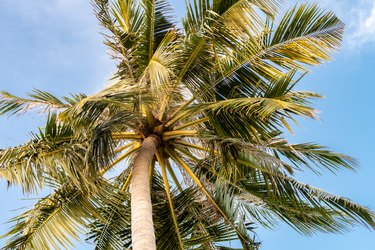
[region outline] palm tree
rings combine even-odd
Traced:
[[[334,195],[295,180],[294,173],[308,169],[318,174],[325,170],[353,169],[356,163],[351,157],[330,151],[314,143],[291,144],[285,138],[285,132],[292,131],[290,124],[297,117],[318,118],[310,100],[321,96],[312,92],[294,90],[296,85],[307,72],[309,67],[328,61],[341,42],[344,25],[332,12],[325,12],[316,5],[301,4],[287,11],[279,22],[275,21],[281,3],[277,0],[196,0],[188,3],[182,29],[174,23],[170,6],[166,0],[94,0],[93,5],[100,24],[105,28],[105,41],[118,65],[118,69],[109,86],[98,93],[88,96],[81,94],[58,98],[49,93],[37,90],[24,99],[2,91],[0,102],[1,114],[18,114],[34,109],[45,112],[47,119],[45,127],[33,134],[33,138],[25,144],[0,151],[0,176],[11,185],[20,185],[25,193],[34,193],[46,186],[54,190],[30,209],[14,219],[14,227],[3,237],[10,237],[3,249],[56,249],[73,247],[72,239],[78,239],[83,232],[88,233],[88,241],[95,243],[97,249],[199,249],[230,249],[221,243],[239,239],[243,249],[258,249],[259,245],[254,232],[256,224],[272,228],[281,220],[304,234],[318,232],[340,232],[357,223],[374,228],[374,214],[366,208],[345,198]]]

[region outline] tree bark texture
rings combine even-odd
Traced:
[[[151,200],[149,171],[150,163],[152,160],[156,149],[160,143],[159,138],[155,136],[150,136],[143,141],[142,146],[138,154],[135,158],[133,167],[131,187],[131,219],[132,241],[133,250],[156,250],[156,244],[152,213],[152,205]]]

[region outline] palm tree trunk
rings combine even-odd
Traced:
[[[152,214],[152,207],[150,191],[149,174],[149,167],[154,155],[156,149],[160,143],[159,137],[154,136],[150,136],[143,141],[140,151],[134,161],[132,176],[131,197],[131,219],[132,241],[133,250],[156,250],[156,243],[153,223]]]

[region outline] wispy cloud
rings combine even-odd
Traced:
[[[372,3],[367,9],[365,5],[363,8],[357,10],[356,20],[352,28],[352,32],[349,36],[348,45],[354,48],[357,48],[370,43],[375,43],[375,3]]]
[[[344,43],[342,49],[358,51],[365,46],[375,46],[375,4],[374,0],[317,0],[320,6],[327,10],[333,11],[346,25],[344,40]],[[306,2],[311,2],[310,0]]]

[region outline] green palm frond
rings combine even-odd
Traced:
[[[195,1],[188,1],[186,7],[186,15],[183,20],[184,30],[184,31],[188,34],[186,35],[199,33],[200,29],[204,26],[203,25],[207,10],[211,9],[210,8],[210,2],[209,0],[205,0],[201,1],[193,0]]]
[[[57,114],[51,114],[48,118],[45,127],[39,130],[39,133],[33,133],[33,139],[24,145],[3,149],[0,153],[0,176],[8,181],[8,185],[20,185],[26,193],[32,192],[36,192],[44,186],[44,179],[49,176],[57,179],[62,171],[78,186],[89,188],[93,188],[92,183],[97,177],[97,172],[103,169],[107,171],[107,166],[110,165],[116,152],[111,146],[114,144],[112,134],[120,121],[122,126],[122,116],[117,116],[117,119],[101,123],[93,128],[89,128],[85,130],[75,128],[59,121]],[[104,155],[102,152],[108,152]]]
[[[255,159],[265,165],[273,165],[277,166],[281,169],[284,169],[291,174],[293,174],[293,169],[301,171],[308,169],[317,174],[321,174],[321,171],[328,170],[334,173],[339,170],[345,168],[345,169],[354,170],[357,164],[356,160],[349,156],[331,151],[326,148],[315,143],[291,144],[290,145],[286,139],[276,137],[269,140],[257,143],[250,143],[240,139],[210,135],[206,134],[201,136],[216,147],[218,151],[222,150],[222,154],[231,152],[225,150],[226,147],[230,148],[234,146],[236,154],[232,156],[236,159],[241,160],[240,154],[247,159]]]
[[[72,183],[69,182],[69,178],[61,173],[60,178],[54,179],[50,178],[46,181],[48,185],[55,189],[51,194],[41,199],[29,210],[9,221],[14,224],[12,229],[6,234],[0,237],[11,237],[6,244],[3,249],[47,249],[74,248],[74,242],[79,241],[81,235],[86,232],[86,228],[92,223],[97,223],[106,224],[111,223],[111,218],[101,211],[102,208],[111,207],[115,207],[121,211],[121,204],[126,196],[120,195],[115,187],[104,180],[97,180],[95,184],[99,187],[94,193],[88,193]]]
[[[142,14],[142,9],[138,2],[132,0],[124,1],[121,0],[112,2],[105,0],[92,0],[96,16],[102,26],[110,32],[110,34],[105,34],[105,43],[111,50],[114,57],[119,60],[117,77],[123,77],[125,76],[133,78],[137,75],[137,63],[134,59],[134,52],[137,48],[139,46],[137,42],[141,37],[138,31],[142,26],[144,21],[144,17]]]
[[[118,22],[116,27],[121,29],[123,33],[122,36],[131,36],[135,35],[137,31],[141,26],[142,22],[141,9],[137,2],[132,0],[122,1],[116,0],[118,1],[113,2],[113,6],[109,7],[110,8],[110,12],[114,17],[117,22]],[[106,24],[111,22],[105,21]],[[124,46],[126,49],[130,47]],[[103,10],[107,7],[102,7]]]
[[[176,211],[178,211],[176,214],[179,227],[179,231],[182,237],[186,249],[215,249],[215,246],[230,239],[234,240],[238,238],[236,232],[228,225],[220,220],[216,213],[215,208],[206,201],[203,205],[199,200],[201,199],[197,189],[187,189],[182,192],[179,195],[176,190],[171,190],[171,194],[172,202]],[[165,198],[162,191],[154,196],[154,205],[153,209],[154,213],[154,219],[158,241],[157,244],[160,249],[178,249],[179,247],[178,238],[174,229],[173,220],[169,211],[168,205],[163,201]]]
[[[345,168],[350,170],[354,170],[356,165],[356,160],[346,155],[330,151],[323,147],[315,143],[292,144],[288,144],[286,140],[277,140],[273,143],[271,142],[267,147],[273,150],[282,155],[291,162],[298,168],[301,169],[301,166],[305,166],[314,172],[318,174],[320,173],[319,168],[322,170],[327,169],[332,172],[335,172],[340,169]]]
[[[374,215],[372,211],[345,198],[333,195],[324,191],[296,181],[276,169],[266,169],[252,165],[246,165],[254,170],[247,171],[247,176],[242,179],[235,182],[228,181],[215,174],[214,170],[209,170],[209,174],[219,177],[209,179],[215,182],[215,178],[220,183],[224,183],[228,192],[233,192],[240,207],[244,210],[246,215],[250,218],[267,227],[275,227],[280,219],[301,233],[309,235],[318,232],[344,232],[354,223],[359,223],[371,228],[374,227]]]
[[[291,128],[287,120],[291,120],[294,124],[296,122],[293,116],[299,116],[317,119],[318,112],[311,106],[310,99],[317,98],[321,96],[314,93],[301,91],[297,92],[291,91],[300,78],[295,80],[296,69],[291,71],[274,81],[270,82],[268,86],[259,87],[259,85],[248,86],[240,83],[236,86],[227,85],[217,86],[217,95],[220,94],[217,101],[198,104],[197,107],[206,110],[209,117],[211,127],[206,128],[221,136],[226,136],[234,138],[245,138],[250,141],[256,141],[260,142],[283,127],[292,132]]]
[[[302,116],[304,117],[317,118],[317,113],[315,109],[288,101],[289,100],[283,100],[283,98],[276,99],[266,98],[243,98],[229,99],[210,104],[207,105],[207,109],[214,114],[226,113],[231,114],[235,113],[239,113],[246,117],[246,116],[260,119],[265,120],[271,115],[279,111],[284,111]]]
[[[215,199],[217,203],[231,220],[233,224],[236,224],[237,230],[237,234],[240,234],[238,238],[239,238],[243,246],[243,249],[253,250],[259,244],[250,237],[249,232],[253,230],[253,222],[248,220],[249,221],[245,222],[246,214],[241,208],[240,203],[238,203],[236,199],[234,194],[228,189],[224,186],[217,185],[215,188]]]
[[[73,122],[77,126],[94,126],[99,122],[105,121],[109,118],[111,113],[121,114],[122,117],[128,116],[128,121],[133,120],[131,117],[138,115],[135,111],[139,111],[139,102],[149,103],[148,94],[144,92],[144,88],[139,86],[126,86],[129,82],[122,79],[117,83],[113,84],[96,95],[91,96],[83,99],[75,105],[65,110],[60,114],[60,118],[65,121]],[[129,125],[132,123],[128,123],[125,125]]]

